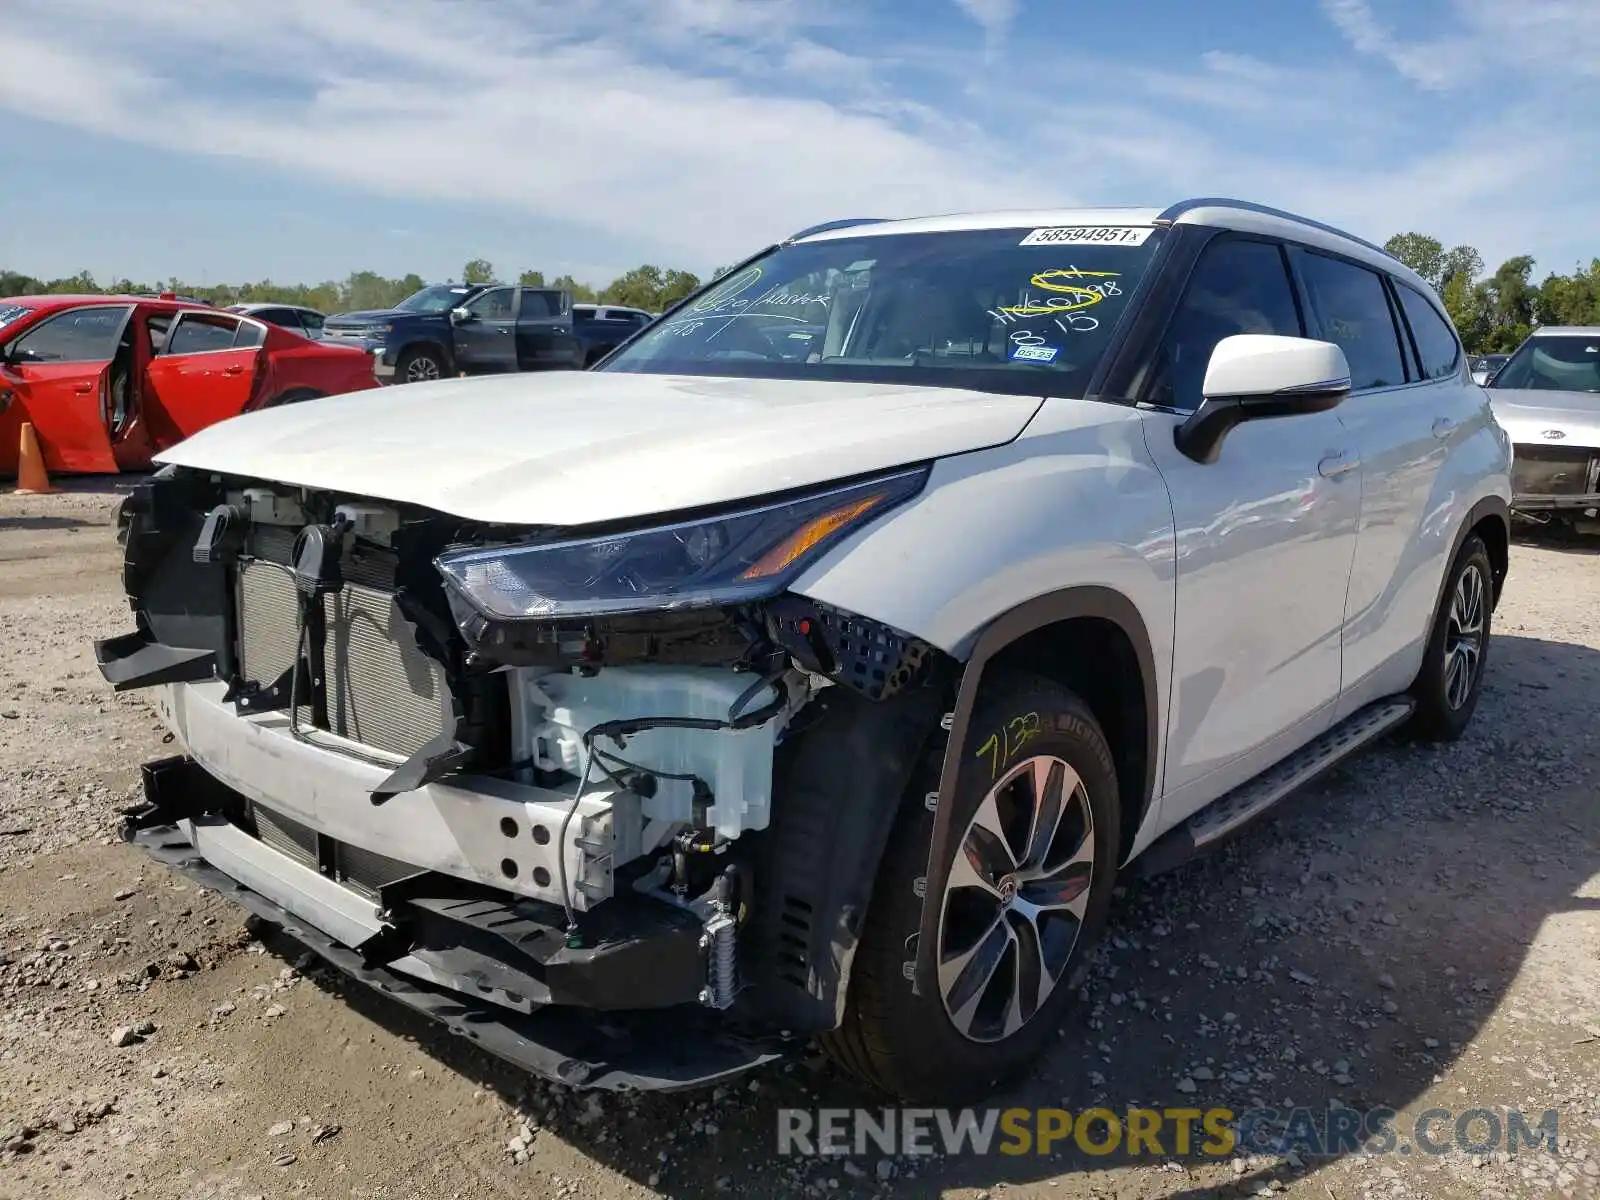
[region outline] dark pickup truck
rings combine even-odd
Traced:
[[[585,367],[592,365],[622,342],[655,319],[654,315],[642,309],[624,306],[583,303],[573,305],[574,329],[585,347]]]
[[[556,289],[498,284],[448,284],[425,287],[390,310],[341,313],[326,319],[324,341],[359,345],[372,355],[374,374],[382,382],[421,382],[449,376],[588,367],[649,320],[648,313],[624,320],[608,316],[630,310],[573,304],[570,293]]]

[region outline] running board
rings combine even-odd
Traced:
[[[1407,697],[1395,697],[1373,703],[1355,713],[1284,760],[1205,807],[1162,836],[1132,863],[1135,874],[1146,877],[1163,873],[1218,845],[1283,799],[1346,758],[1350,754],[1403,723],[1414,712],[1415,701]]]

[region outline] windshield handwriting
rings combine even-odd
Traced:
[[[815,294],[803,292],[797,293],[790,293],[786,291],[780,291],[765,298],[757,303],[778,306],[803,306],[813,304],[828,305],[833,297],[827,294]]]
[[[1122,294],[1117,272],[1085,270],[1070,266],[1037,272],[1030,277],[1030,286],[1051,294],[1036,298],[1025,288],[1018,304],[1000,306],[989,311],[997,320],[1009,324],[1020,318],[1045,316],[1055,318],[1054,323],[1065,332],[1089,332],[1099,327],[1099,321],[1081,311]]]
[[[691,307],[690,312],[696,314],[711,314],[748,307],[750,301],[738,299],[761,279],[763,273],[760,267],[750,267],[730,277],[723,283],[715,287]]]

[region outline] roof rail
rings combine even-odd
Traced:
[[[809,227],[791,235],[785,240],[792,242],[807,237],[822,233],[856,226],[883,222],[888,218],[847,218],[823,223]]]
[[[1283,219],[1312,228],[1351,241],[1389,257],[1394,258],[1385,248],[1336,227],[1294,213],[1247,201],[1223,197],[1201,197],[1181,201],[1169,207],[1158,216],[1157,222],[1171,223],[1190,211],[1208,207],[1230,208]]]

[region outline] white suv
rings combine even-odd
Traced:
[[[146,766],[146,803],[129,814],[126,836],[284,927],[336,965],[532,1071],[577,1086],[665,1088],[724,1078],[818,1037],[844,1067],[900,1096],[946,1103],[974,1096],[1035,1061],[1072,997],[1120,873],[1164,868],[1214,844],[1349,752],[1394,728],[1439,739],[1460,735],[1476,704],[1507,556],[1510,449],[1437,298],[1417,275],[1376,247],[1312,221],[1232,200],[1197,200],[1161,210],[1074,210],[832,223],[771,246],[666,313],[593,372],[450,381],[289,406],[222,422],[178,446],[125,507],[126,580],[139,628],[96,647],[104,674],[120,688],[154,686],[183,754]]]

